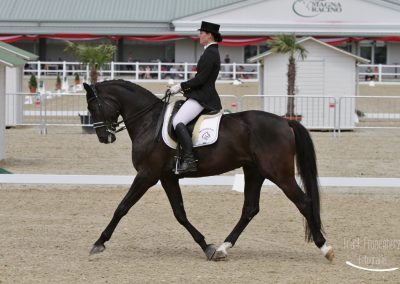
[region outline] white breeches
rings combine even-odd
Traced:
[[[173,120],[173,128],[175,129],[178,124],[182,123],[186,125],[202,112],[202,110],[205,108],[199,104],[196,100],[189,98],[181,107],[175,116]]]

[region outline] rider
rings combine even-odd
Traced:
[[[171,86],[170,91],[172,95],[182,91],[187,99],[174,117],[173,124],[177,137],[178,141],[181,146],[183,154],[183,160],[178,171],[180,173],[193,172],[197,171],[197,164],[192,151],[193,146],[191,137],[187,129],[186,125],[197,116],[205,109],[211,111],[218,111],[222,109],[221,101],[216,90],[215,85],[220,69],[221,65],[220,57],[217,43],[222,41],[222,37],[219,31],[220,25],[208,22],[202,21],[199,36],[200,44],[204,45],[204,51],[197,64],[197,73],[194,78],[182,83]]]

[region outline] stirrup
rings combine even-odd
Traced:
[[[173,170],[176,175],[182,174],[190,172],[196,172],[197,170],[197,160],[191,159],[193,160],[186,161],[181,157],[174,157],[176,158],[175,169]],[[183,165],[186,165],[186,167],[183,167]]]

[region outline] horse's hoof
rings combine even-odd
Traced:
[[[213,258],[214,261],[223,261],[227,260],[227,252],[222,250],[217,250],[214,255]]]
[[[104,251],[106,247],[103,245],[94,245],[90,252],[90,255],[92,255],[100,253]]]
[[[214,244],[209,244],[211,245],[208,245],[205,251],[205,253],[208,261],[209,260],[213,259],[213,257],[215,253],[217,248]]]
[[[334,258],[335,255],[334,254],[333,248],[331,246],[330,248],[326,254],[325,253],[325,257],[328,261],[332,262]]]

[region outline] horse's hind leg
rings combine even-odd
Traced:
[[[227,249],[233,247],[240,235],[253,218],[259,211],[259,204],[261,188],[263,183],[265,179],[259,172],[257,168],[253,166],[246,166],[243,168],[245,181],[244,196],[244,202],[241,216],[238,222],[232,231],[225,240],[223,244],[218,248],[213,258],[215,260],[222,260],[226,259],[227,255]]]
[[[105,247],[104,243],[110,239],[115,229],[122,217],[126,215],[131,207],[139,200],[150,187],[157,183],[157,179],[144,177],[141,173],[138,173],[131,187],[126,195],[120,203],[115,211],[112,219],[106,228],[102,233],[100,237],[95,243],[89,254],[95,254],[104,251]]]
[[[179,223],[185,227],[189,232],[193,238],[200,246],[206,255],[207,259],[210,260],[213,256],[217,248],[212,244],[207,244],[203,235],[191,224],[187,218],[186,213],[184,207],[183,200],[180,187],[179,182],[175,175],[170,175],[162,178],[161,181],[163,188],[164,188],[170,203],[173,210],[174,215]]]
[[[294,203],[300,212],[305,218],[306,220],[314,242],[317,247],[321,249],[322,252],[327,259],[331,261],[333,258],[333,251],[332,247],[326,245],[326,240],[317,226],[314,220],[313,214],[312,203],[311,199],[306,195],[298,185],[294,177],[290,177],[284,182],[280,182],[276,183],[283,191],[286,196]]]

